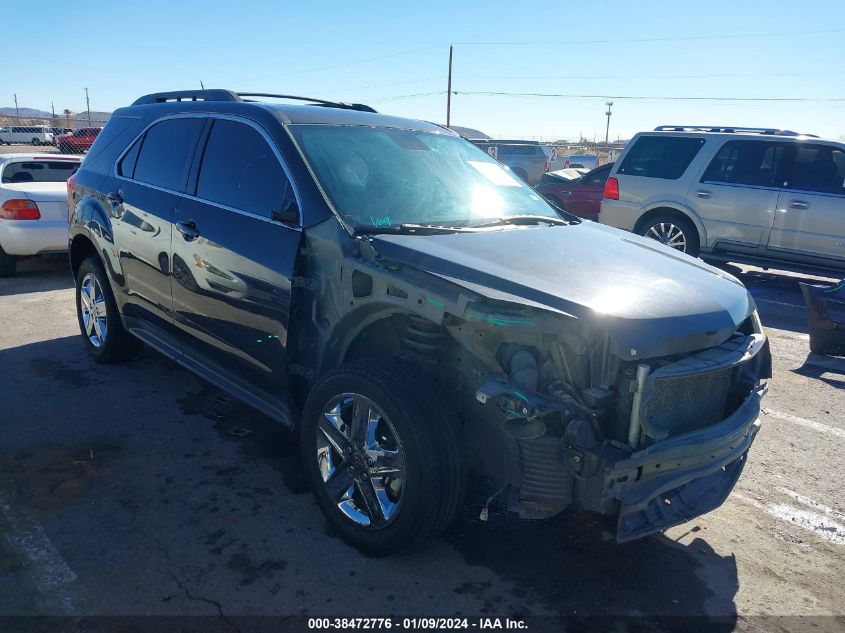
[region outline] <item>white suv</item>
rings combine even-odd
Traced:
[[[599,222],[651,237],[686,253],[717,261],[730,261],[801,270],[845,271],[845,144],[787,131],[753,128],[660,126],[653,132],[638,133],[625,148],[608,179]]]

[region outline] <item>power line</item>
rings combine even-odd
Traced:
[[[438,77],[434,77],[423,79],[394,82],[377,84],[366,86],[360,86],[324,91],[323,92],[330,94],[342,92],[357,91],[376,88],[395,86],[412,84],[423,83],[434,81],[440,81],[446,79],[446,76],[442,76]]]
[[[513,45],[517,46],[538,45],[571,45],[594,44],[625,43],[638,43],[684,41],[714,40],[725,39],[756,38],[783,36],[814,35],[842,33],[845,29],[825,29],[820,30],[782,32],[729,34],[663,37],[635,38],[607,39],[575,40],[528,41],[468,42],[453,42],[454,45],[498,46]]]
[[[667,101],[706,101],[771,102],[845,102],[845,97],[824,98],[820,97],[722,97],[631,95],[583,94],[533,93],[528,93],[492,91],[455,91],[453,94],[491,96],[527,97],[552,98],[589,99],[650,100]]]
[[[530,80],[539,79],[564,79],[568,80],[589,79],[669,79],[692,78],[731,78],[754,77],[798,77],[821,76],[836,76],[845,75],[842,71],[824,72],[776,73],[729,73],[695,74],[647,75],[512,75],[480,76],[476,78],[484,79]]]
[[[297,76],[311,73],[348,67],[354,65],[359,65],[412,54],[442,48],[447,45],[439,44],[438,45],[423,47],[370,58],[351,61],[340,64],[312,68],[288,73],[268,75],[252,79],[242,80],[242,84],[267,79]]]
[[[366,100],[369,102],[376,102],[395,101],[428,96],[441,95],[446,94],[447,90],[443,90],[439,91],[435,91],[418,93],[412,94],[391,96],[371,99]],[[455,92],[452,94],[459,94]]]

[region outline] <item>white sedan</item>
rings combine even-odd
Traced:
[[[18,259],[23,256],[63,252],[67,251],[68,217],[67,180],[79,167],[82,157],[74,156],[17,153],[0,155],[0,278],[14,275]]]

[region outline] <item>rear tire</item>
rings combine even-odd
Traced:
[[[427,377],[408,364],[388,359],[365,359],[345,364],[320,379],[308,396],[300,428],[300,442],[304,467],[319,506],[344,541],[370,555],[384,556],[415,548],[444,531],[454,519],[463,505],[466,485],[466,470],[460,444],[460,426],[456,416]],[[357,434],[354,411],[367,411],[356,419],[366,419],[368,432]],[[391,468],[394,474],[386,476],[377,474]],[[367,501],[368,495],[379,503],[373,506]],[[367,437],[361,444],[355,437]],[[367,491],[374,487],[376,494]]]
[[[143,347],[142,342],[125,330],[107,276],[100,260],[95,257],[89,257],[82,262],[76,276],[76,302],[78,321],[85,345],[94,360],[99,363],[107,363],[127,361],[135,357]]]
[[[18,258],[17,256],[7,254],[0,246],[0,277],[11,277],[15,275]]]
[[[682,216],[673,214],[664,214],[652,218],[640,226],[636,232],[641,236],[648,237],[691,256],[698,257],[700,250],[699,236],[695,226],[690,220]]]

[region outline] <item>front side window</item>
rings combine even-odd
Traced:
[[[693,137],[675,137],[663,135],[659,136],[641,136],[630,149],[618,171],[619,174],[668,179],[677,179],[681,177],[704,144],[704,139]]]
[[[7,184],[33,182],[64,182],[78,170],[80,164],[78,161],[40,161],[14,162],[7,164],[2,173],[2,183]]]
[[[505,167],[472,143],[451,134],[381,127],[329,125],[291,125],[290,130],[323,190],[337,211],[358,226],[397,226],[403,224],[431,224],[453,226],[468,226],[515,215],[538,215],[551,218],[559,217],[547,203],[531,189],[513,177]]]
[[[272,212],[282,210],[288,181],[282,167],[268,143],[258,131],[249,125],[224,119],[216,119],[213,124],[203,156],[196,192],[197,197],[241,210],[272,218]]]
[[[757,186],[778,186],[781,181],[781,171],[783,158],[786,150],[785,144],[780,143],[744,140],[746,141],[728,141],[721,147],[703,175],[701,182],[750,185]]]
[[[182,191],[190,160],[192,156],[197,138],[203,125],[203,120],[198,118],[176,118],[160,122],[152,126],[146,133],[141,146],[133,176],[135,180],[175,191]]]
[[[791,175],[788,181],[788,188],[812,192],[845,195],[845,151],[834,146],[815,144],[798,144],[796,150]]]

